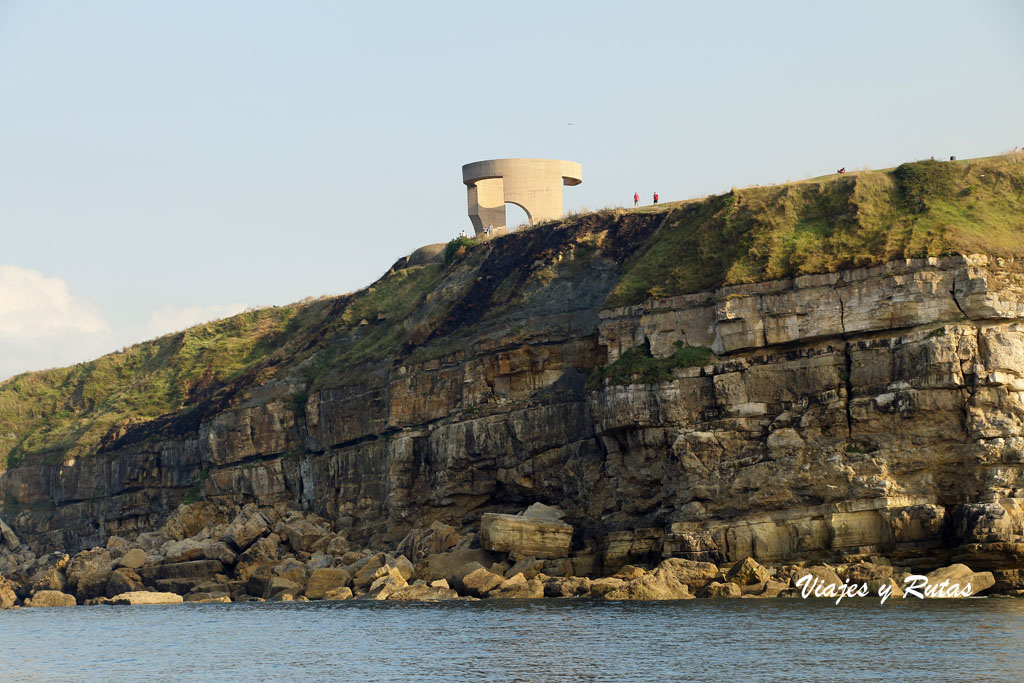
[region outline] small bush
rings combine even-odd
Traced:
[[[448,265],[458,258],[462,256],[476,244],[471,238],[460,236],[448,242],[445,248],[444,257],[445,265]]]
[[[612,364],[596,369],[587,382],[587,389],[596,389],[607,384],[656,383],[670,381],[675,378],[674,370],[680,368],[697,367],[709,364],[715,357],[709,348],[688,346],[679,341],[675,343],[675,352],[670,356],[658,359],[652,356],[649,339],[643,345],[629,349],[620,355]]]

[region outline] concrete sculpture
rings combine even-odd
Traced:
[[[463,166],[463,181],[468,187],[468,200],[469,216],[477,235],[483,234],[485,226],[503,229],[506,224],[505,203],[512,203],[521,207],[526,213],[530,223],[562,218],[562,185],[574,186],[582,183],[582,168],[579,163],[567,161],[529,158],[508,158],[474,162]]]

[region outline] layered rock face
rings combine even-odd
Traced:
[[[474,532],[484,513],[511,513],[536,500],[561,506],[573,532],[566,574],[598,575],[629,563],[657,564],[664,556],[725,563],[748,557],[777,562],[811,558],[852,560],[885,554],[915,565],[937,567],[957,560],[1022,589],[1019,567],[1024,556],[1024,279],[1020,266],[980,256],[931,259],[741,286],[649,302],[629,309],[600,310],[616,281],[626,240],[650,234],[656,224],[618,226],[600,241],[600,255],[584,261],[572,240],[521,248],[518,258],[553,277],[525,282],[522,297],[493,308],[493,299],[483,301],[470,289],[449,315],[450,324],[419,348],[424,350],[368,363],[296,402],[302,368],[284,370],[201,419],[171,420],[145,438],[114,441],[101,454],[64,463],[31,462],[0,474],[0,494],[18,501],[4,516],[22,539],[40,551],[101,546],[109,535],[132,536],[157,528],[187,494],[233,505],[291,503],[330,519],[338,535],[364,545],[397,544],[410,529],[441,521]],[[594,369],[649,341],[654,357],[668,357],[679,343],[710,347],[716,355],[706,367],[678,368],[669,382],[584,388]],[[475,271],[477,284],[490,276],[487,260]],[[490,314],[468,313],[491,301]]]
[[[669,355],[675,342],[706,344],[726,358],[705,367],[678,370],[676,380],[660,384],[607,387],[590,396],[590,409],[610,462],[608,482],[633,482],[633,487],[615,490],[624,515],[668,520],[662,549],[672,553],[716,549],[732,560],[748,556],[769,560],[832,554],[851,555],[877,553],[936,566],[951,556],[971,562],[986,557],[986,568],[1013,570],[1021,559],[1022,375],[1024,371],[1019,266],[976,256],[889,263],[885,266],[719,290],[708,296],[679,297],[602,313],[602,336],[612,356],[648,338],[654,355]]]

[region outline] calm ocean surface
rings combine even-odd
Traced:
[[[569,680],[898,680],[902,681],[973,680],[1021,681],[1024,677],[1024,600],[996,599],[950,600],[891,600],[881,607],[876,599],[845,600],[839,607],[827,601],[784,599],[653,603],[552,600],[531,602],[389,603],[343,602],[22,609],[0,612],[0,681],[202,680],[207,681],[338,680]]]

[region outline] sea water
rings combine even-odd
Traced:
[[[824,600],[695,600],[676,602],[613,602],[590,600],[493,601],[425,603],[365,602],[259,603],[116,607],[39,608],[0,611],[0,681],[99,681],[122,680],[175,681],[377,680],[516,681],[738,680],[1024,680],[1024,600],[991,598],[960,600],[894,599],[881,606],[877,599],[848,599],[839,606]]]

